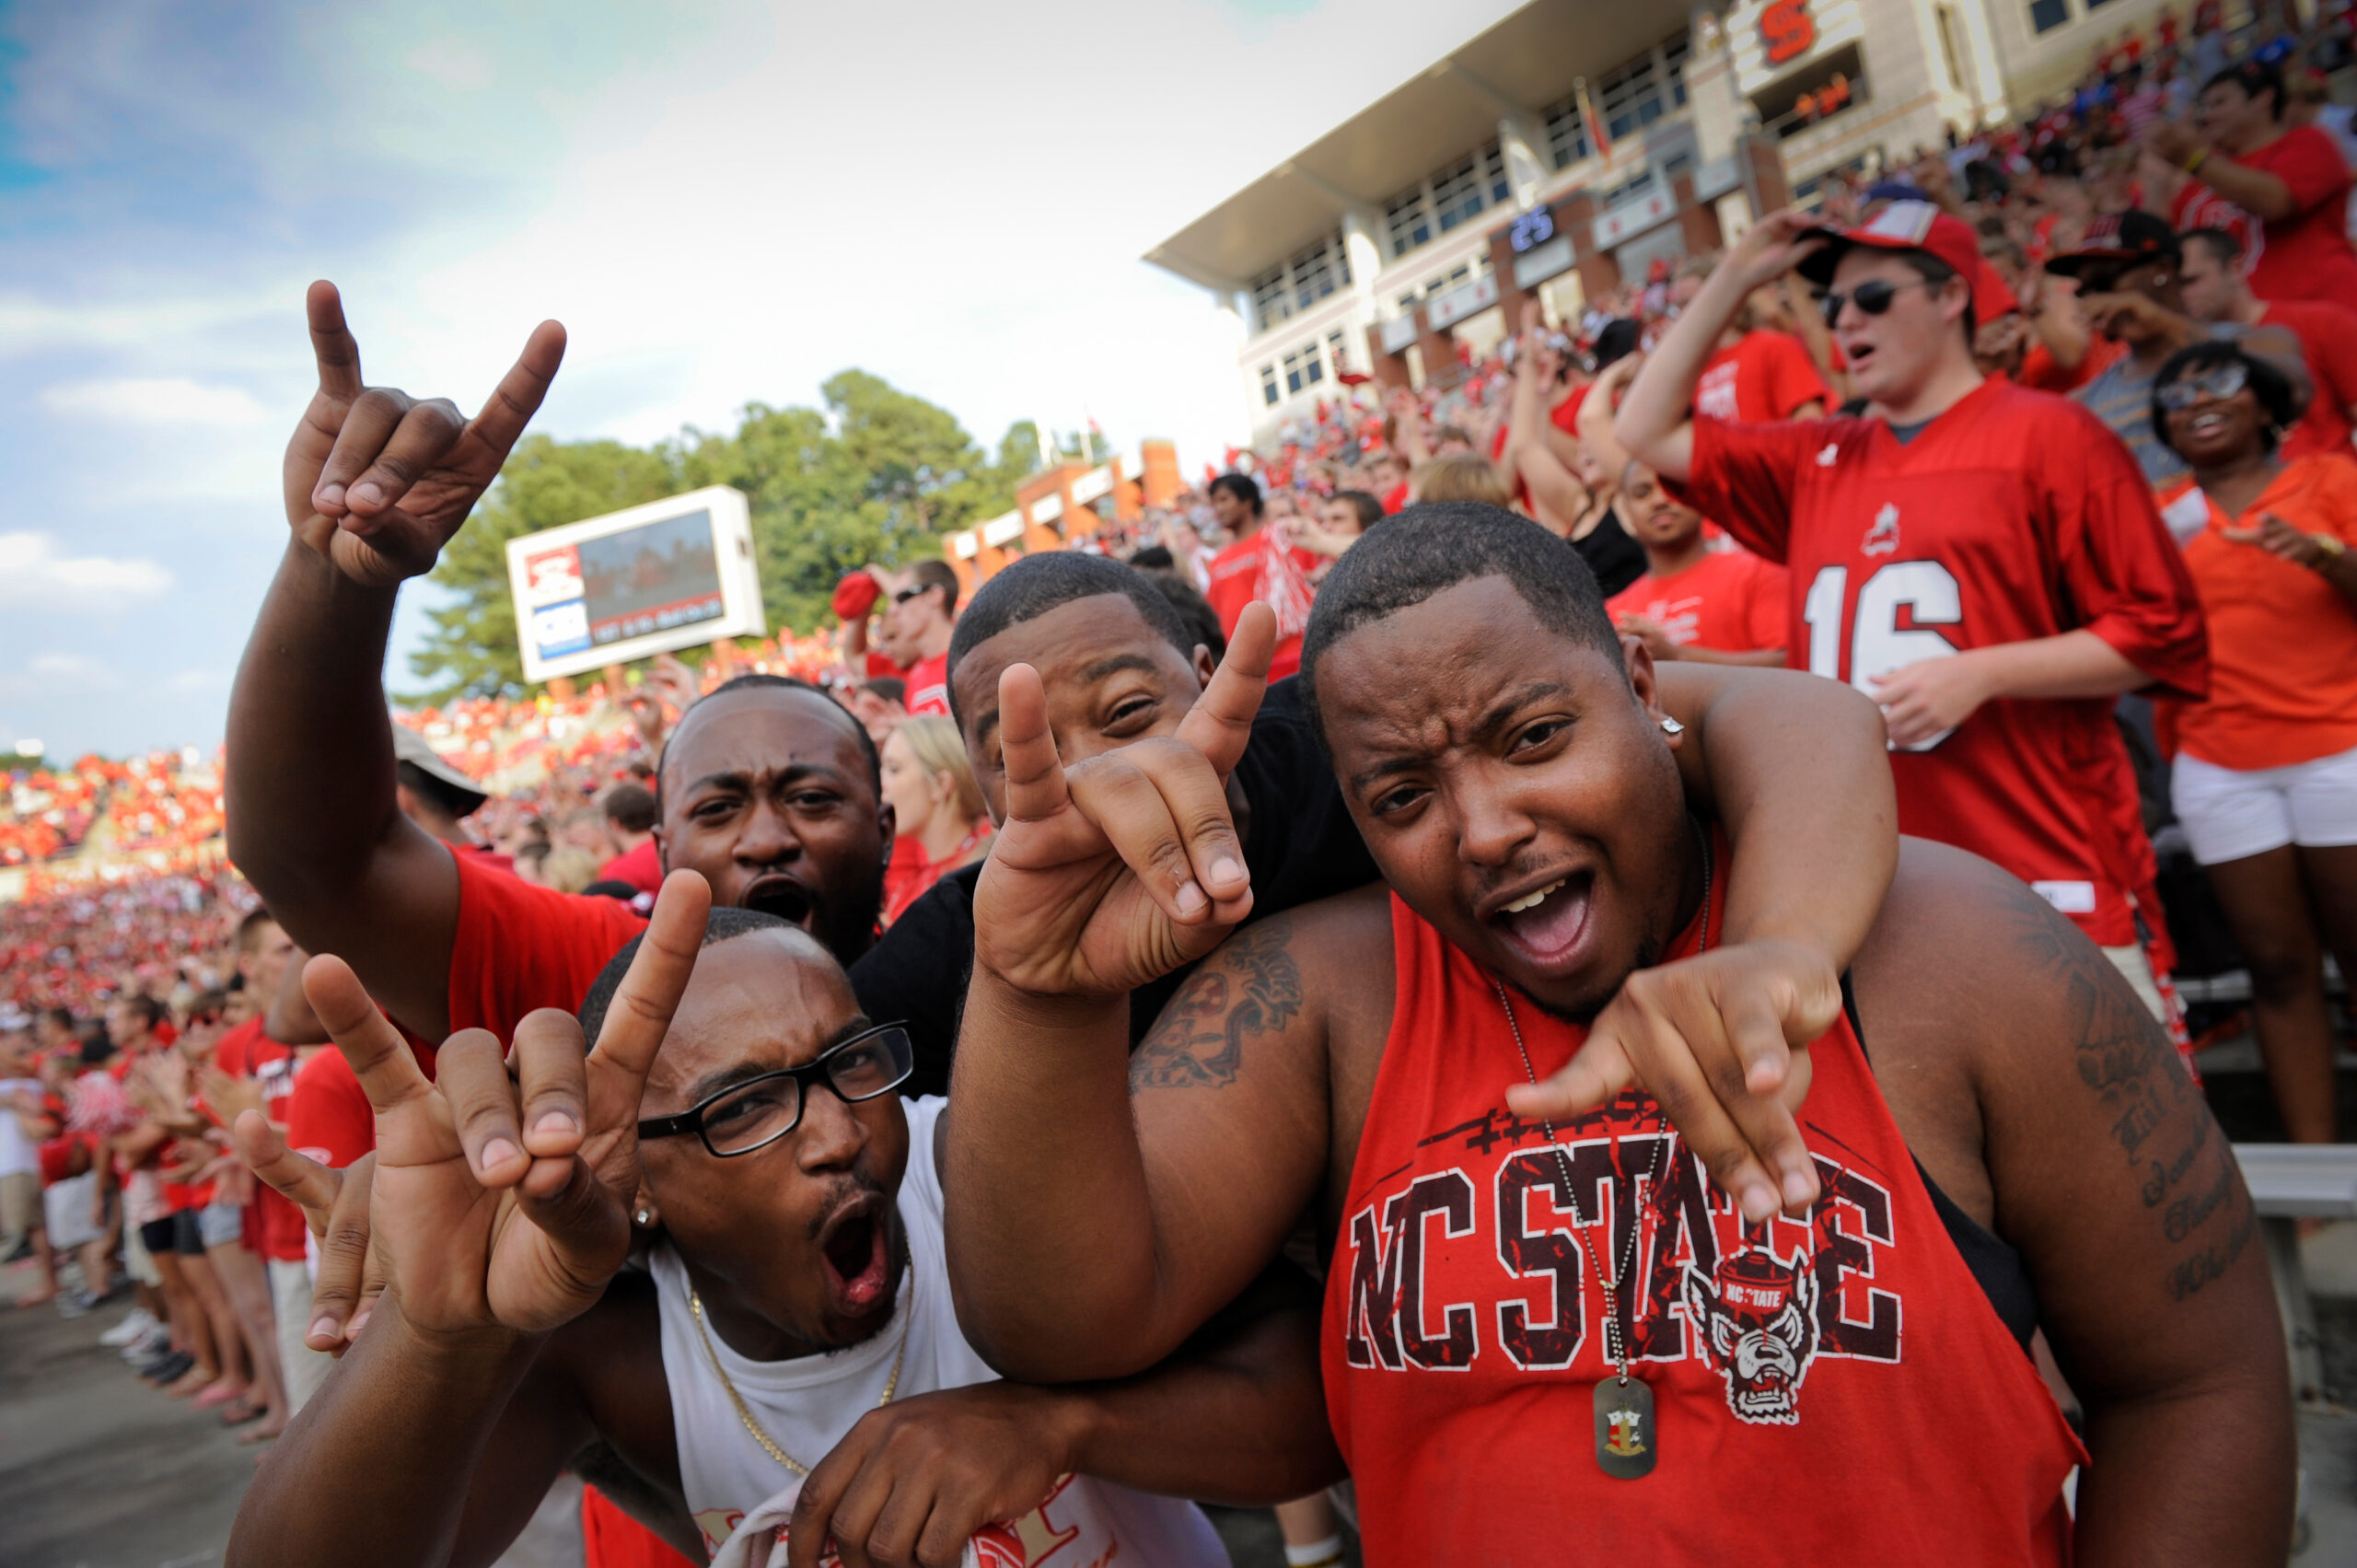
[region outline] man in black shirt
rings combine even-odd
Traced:
[[[1031,664],[1044,679],[1058,750],[1067,764],[1176,727],[1212,677],[1213,659],[1146,575],[1104,557],[1053,552],[1016,562],[981,588],[959,621],[948,653],[952,704],[993,819],[1004,817],[1004,790],[996,737],[999,675],[1015,662]],[[1252,723],[1252,738],[1227,783],[1260,917],[1370,883],[1377,876],[1302,710],[1294,679],[1271,685]],[[850,974],[870,1016],[905,1020],[917,1054],[911,1093],[944,1093],[974,950],[971,897],[981,866],[952,871],[909,908]],[[1132,1041],[1141,1037],[1184,977],[1174,975],[1132,996]]]

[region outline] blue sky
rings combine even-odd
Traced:
[[[301,293],[319,275],[342,285],[370,379],[475,406],[539,319],[563,319],[573,348],[537,430],[645,441],[689,424],[726,429],[746,401],[808,402],[826,376],[854,364],[947,406],[985,443],[1019,417],[1072,428],[1090,413],[1118,443],[1167,435],[1191,463],[1240,432],[1232,326],[1199,291],[1138,261],[1141,251],[1514,6],[1213,0],[768,6],[719,0],[664,4],[210,6],[97,0],[0,7],[0,732],[68,754],[218,741],[234,662],[284,540],[278,455],[311,384]]]

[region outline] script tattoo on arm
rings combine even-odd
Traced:
[[[2085,941],[2072,940],[2060,917],[2035,894],[2023,890],[2018,947],[2026,967],[2057,979],[2064,989],[2066,1032],[2074,1049],[2078,1079],[2101,1101],[2125,1163],[2142,1174],[2141,1202],[2158,1213],[2164,1239],[2178,1252],[2161,1283],[2173,1299],[2183,1300],[2224,1273],[2257,1236],[2257,1214],[2237,1182],[2232,1153],[2165,1031],[2103,954]]]
[[[1251,926],[1229,940],[1179,991],[1135,1051],[1131,1063],[1131,1092],[1146,1088],[1225,1087],[1235,1081],[1248,1038],[1282,1032],[1300,1010],[1303,995],[1300,972],[1289,949],[1293,923],[1278,917]]]

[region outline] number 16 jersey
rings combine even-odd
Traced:
[[[2209,682],[2206,641],[2196,592],[2136,463],[2115,436],[2077,403],[1992,378],[1902,441],[1883,420],[1867,418],[1741,425],[1697,416],[1687,501],[1751,550],[1790,568],[1790,665],[1854,684],[1871,697],[1877,679],[1918,660],[2088,630],[2169,693],[2200,697]],[[1965,847],[2014,872],[2104,947],[2135,942],[2131,897],[2149,852],[2134,817],[2135,779],[2106,699],[1995,699],[1929,742],[1893,754],[1900,830]]]

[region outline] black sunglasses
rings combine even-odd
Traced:
[[[895,604],[904,603],[931,590],[930,586],[907,587],[895,591],[892,596]]]
[[[1899,289],[1911,286],[1927,286],[1925,280],[1915,279],[1895,284],[1883,279],[1873,279],[1863,283],[1848,294],[1829,291],[1822,299],[1824,318],[1829,330],[1835,325],[1845,303],[1854,302],[1863,313],[1869,316],[1880,316],[1889,310]]]
[[[794,1131],[801,1118],[810,1085],[823,1084],[847,1105],[875,1098],[898,1088],[913,1072],[913,1047],[903,1025],[896,1023],[873,1027],[831,1047],[810,1063],[750,1078],[723,1088],[682,1114],[640,1120],[637,1131],[641,1140],[695,1133],[714,1156],[730,1157],[750,1154]]]

